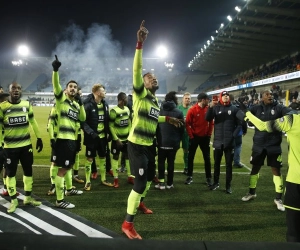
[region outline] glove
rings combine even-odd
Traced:
[[[236,101],[236,104],[238,104],[240,110],[242,110],[245,114],[248,110],[248,107],[242,102]]]
[[[75,102],[76,101],[81,107],[83,103],[82,104],[82,100],[81,97],[79,93],[77,93],[74,98]]]
[[[51,147],[54,151],[56,143],[55,139],[51,139],[50,141]]]
[[[39,152],[41,152],[43,148],[43,143],[41,138],[38,138],[37,141],[36,146],[36,150]]]
[[[56,72],[57,72],[61,65],[61,63],[58,59],[56,54],[55,57],[56,58],[52,63],[53,71]]]
[[[94,140],[95,139],[99,136],[98,135],[97,133],[92,133],[90,134]]]

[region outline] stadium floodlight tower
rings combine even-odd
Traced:
[[[162,59],[167,57],[168,53],[168,51],[166,47],[162,45],[160,45],[157,49],[157,55],[159,58],[163,58]]]
[[[29,47],[25,45],[22,45],[18,46],[18,54],[23,57],[27,57],[29,54]]]

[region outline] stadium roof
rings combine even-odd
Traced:
[[[248,0],[245,5],[241,10],[229,23],[218,29],[218,33],[210,41],[210,45],[206,45],[206,49],[202,48],[203,52],[199,51],[190,64],[190,69],[194,70],[233,74],[237,74],[283,57],[289,55],[291,55],[300,51],[300,0]]]

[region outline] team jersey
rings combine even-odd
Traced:
[[[59,82],[59,77],[58,72],[53,72],[52,78],[54,93],[56,100],[56,108],[58,121],[57,124],[57,138],[62,139],[76,140],[78,132],[78,123],[86,120],[86,114],[83,105],[79,106],[79,104],[75,101],[70,100],[63,92],[61,86]]]
[[[98,104],[97,103],[98,113],[98,122],[97,131],[98,135],[100,138],[104,138],[105,136],[105,132],[104,127],[105,129],[104,123],[105,115],[104,117],[105,112],[103,103],[102,102]]]
[[[182,104],[178,106],[178,109],[182,111],[184,116],[184,122],[186,119],[187,113],[190,107],[191,106],[186,107],[185,108]],[[185,126],[184,127],[184,136],[188,136]]]
[[[133,66],[133,113],[132,128],[129,135],[128,140],[136,144],[147,146],[153,145],[153,139],[155,135],[158,122],[165,122],[165,116],[159,116],[160,107],[159,107],[157,98],[148,90],[144,86],[142,74],[142,49],[137,49],[135,54]]]
[[[288,114],[281,118],[264,122],[254,116],[251,112],[246,112],[246,116],[250,121],[250,122],[254,124],[256,128],[262,131],[272,132],[277,131],[285,131],[287,134],[287,140],[290,145],[288,155],[288,161],[289,169],[287,175],[286,181],[297,184],[300,184],[300,148],[299,144],[300,138],[300,130],[299,132],[300,124],[300,115],[296,114]]]
[[[120,107],[116,106],[110,110],[110,113],[109,118],[110,116],[109,127],[111,132],[112,138],[112,140],[115,140],[126,141],[128,137],[130,130],[131,126],[130,115],[130,111],[128,107],[124,106],[123,110]]]
[[[50,139],[56,139],[57,135],[57,114],[55,106],[53,106],[50,112],[49,118],[48,121],[47,128],[49,135]]]
[[[0,133],[0,141],[2,141],[4,136],[4,148],[17,148],[26,146],[32,144],[30,136],[30,129],[29,122],[37,138],[41,138],[37,123],[34,117],[33,111],[32,107],[28,101],[22,100],[19,102],[21,103],[13,104],[8,101],[5,101],[0,104],[0,124],[1,130],[4,129],[4,134]]]

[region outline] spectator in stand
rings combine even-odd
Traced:
[[[228,195],[232,193],[231,187],[232,175],[232,167],[234,148],[234,135],[238,125],[239,121],[243,121],[244,113],[239,109],[235,106],[231,104],[229,93],[228,91],[221,91],[219,98],[219,102],[213,101],[211,102],[206,115],[206,120],[211,122],[214,118],[214,139],[213,143],[214,153],[214,182],[210,189],[215,190],[219,188],[220,164],[224,152],[225,157],[226,171],[226,185],[225,191]]]
[[[210,151],[210,140],[212,132],[214,127],[214,123],[213,119],[209,121],[205,119],[208,108],[209,98],[206,93],[200,93],[197,98],[198,102],[189,109],[187,113],[186,120],[186,128],[189,138],[188,170],[187,177],[185,184],[191,184],[193,181],[193,177],[194,159],[198,146],[201,149],[204,161],[206,180],[206,182],[209,187],[212,185],[212,181]]]
[[[183,174],[187,175],[188,169],[188,161],[189,137],[185,127],[184,128],[184,132],[182,138],[182,145],[183,153],[184,167]],[[179,110],[180,110],[183,112],[184,118],[185,120],[188,111],[190,107],[191,101],[191,95],[189,92],[185,92],[182,98],[182,104],[178,106]]]
[[[168,190],[169,189],[174,188],[173,182],[174,172],[174,165],[176,154],[180,146],[180,142],[182,138],[184,127],[180,127],[178,128],[170,124],[166,123],[160,123],[158,126],[158,134],[157,138],[158,144],[158,175],[159,183],[154,188],[164,190],[166,186]],[[175,117],[179,119],[183,120],[184,118],[182,111],[177,108],[177,97],[175,91],[171,91],[165,95],[165,102],[162,103],[160,110],[160,116],[168,116]],[[165,186],[165,162],[167,159],[167,182]]]
[[[273,181],[275,185],[275,197],[274,201],[279,211],[284,211],[285,209],[282,202],[283,186],[283,179],[281,173],[282,162],[281,153],[282,132],[276,131],[269,133],[265,131],[261,131],[256,128],[254,133],[253,142],[252,153],[250,162],[252,165],[252,169],[250,174],[249,187],[249,191],[246,196],[242,197],[242,201],[248,201],[256,198],[256,187],[259,177],[259,172],[264,163],[265,158],[267,158],[267,166],[271,166],[271,170],[273,175]],[[282,117],[293,110],[281,105],[274,99],[272,94],[270,90],[265,90],[262,94],[262,102],[259,104],[251,107],[249,111],[258,118],[263,121],[268,121],[277,119]]]
[[[300,109],[300,105],[298,101],[297,103],[297,99],[293,96],[292,102],[289,106],[289,108],[290,108],[294,110],[299,110]]]

